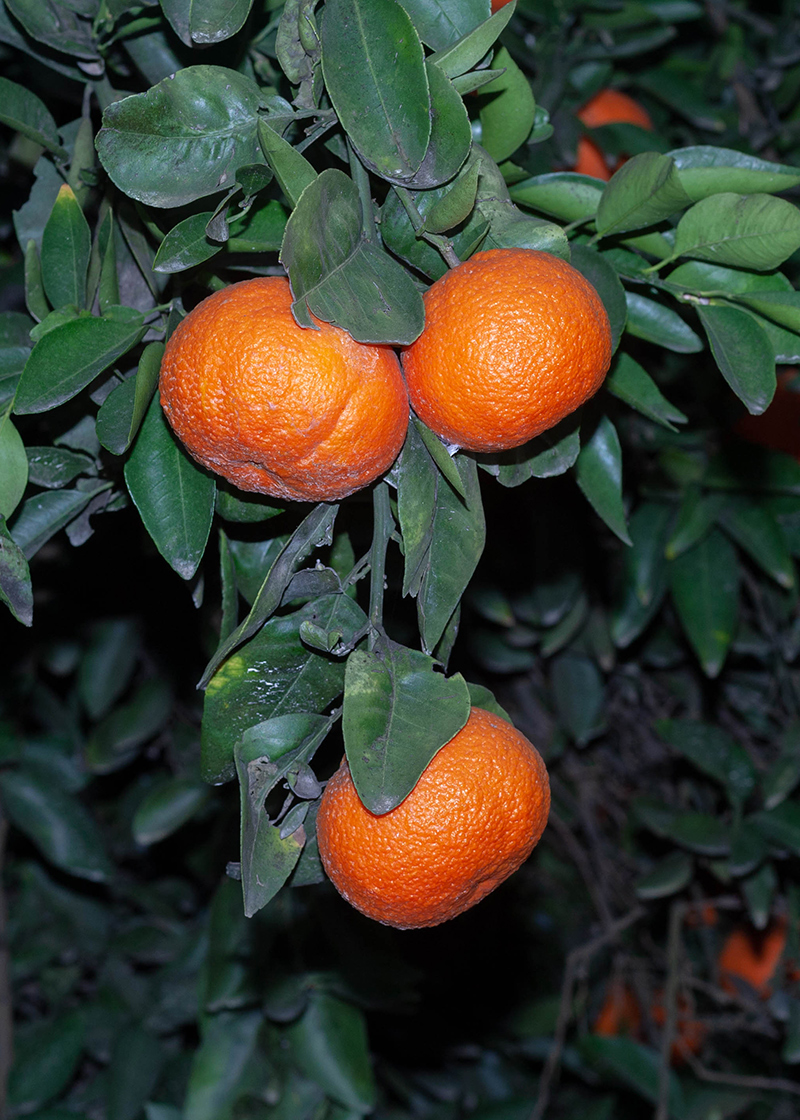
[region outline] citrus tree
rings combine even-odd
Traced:
[[[10,910],[0,948],[0,1067],[7,1115],[209,1120],[243,1117],[693,1117],[794,1115],[800,1050],[800,834],[796,559],[800,551],[800,441],[786,420],[797,400],[789,365],[800,360],[800,314],[796,48],[799,34],[791,5],[769,15],[678,0],[584,4],[463,0],[170,0],[132,5],[112,0],[5,0],[0,12],[2,153],[7,173],[0,343],[0,597],[5,605],[0,791]],[[315,823],[326,782],[345,753],[359,814],[394,821],[478,709],[504,729],[511,719],[544,755],[553,792],[549,826],[533,860],[478,908],[428,933],[393,931],[362,917],[332,890],[320,860]],[[277,344],[298,333],[305,358],[335,332],[404,373],[401,432],[383,461],[337,493],[249,485],[260,447],[215,459],[218,418],[241,434],[241,400],[217,402],[204,379],[180,424],[168,378],[199,358],[191,324],[252,282],[286,293]],[[549,418],[505,442],[480,442],[494,421],[475,378],[488,349],[487,380],[512,353],[550,371],[528,403],[521,386],[506,394],[504,418],[542,407]],[[201,359],[240,387],[239,342],[261,352],[264,307],[205,332]],[[513,793],[488,808],[480,839],[465,838],[440,806],[429,863],[498,846]],[[515,333],[537,296],[517,295],[517,256],[546,264],[532,291],[552,293],[520,339]],[[587,115],[598,94],[624,88],[637,114]],[[370,396],[344,449],[383,430]],[[400,892],[406,864],[366,867],[386,895]],[[446,369],[435,390],[417,390],[419,356]],[[458,283],[487,260],[497,264],[468,297]],[[576,352],[601,355],[576,394]],[[580,140],[594,143],[593,174],[577,171]],[[575,291],[600,308],[591,328],[576,310]],[[269,445],[283,453],[294,438],[285,426]]]

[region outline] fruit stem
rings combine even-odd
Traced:
[[[374,522],[373,537],[370,553],[370,591],[369,614],[371,629],[369,639],[369,649],[373,651],[383,630],[383,603],[385,584],[386,554],[390,538],[394,528],[394,523],[391,511],[388,486],[385,481],[380,481],[373,490],[373,508]]]
[[[443,236],[426,232],[424,228],[424,220],[417,207],[412,194],[408,189],[395,184],[394,188],[412,224],[416,237],[424,239],[437,249],[447,264],[449,268],[455,268],[462,263],[453,248],[452,242]]]

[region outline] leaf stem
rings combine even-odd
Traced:
[[[383,605],[385,585],[386,555],[389,541],[394,529],[394,522],[391,511],[388,485],[384,480],[375,485],[373,493],[373,515],[374,519],[373,538],[370,553],[370,591],[369,614],[371,626],[368,649],[373,650],[383,629]]]
[[[357,187],[362,209],[362,227],[364,235],[369,242],[377,242],[377,235],[372,196],[368,173],[348,138],[347,144],[351,176]]]
[[[395,185],[394,188],[412,224],[416,236],[423,239],[437,249],[447,264],[449,268],[454,268],[462,263],[455,252],[451,241],[443,236],[429,233],[424,230],[424,220],[419,212],[411,192],[407,188]]]

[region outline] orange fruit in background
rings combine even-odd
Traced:
[[[425,327],[419,338],[402,352],[403,368],[412,405],[423,422],[447,442],[472,451],[491,452],[517,447],[558,423],[592,396],[601,385],[611,361],[611,332],[608,316],[596,290],[577,269],[549,252],[512,248],[481,251],[437,280],[425,294]]]
[[[734,978],[746,981],[762,998],[768,998],[771,993],[770,982],[776,973],[786,945],[788,925],[786,918],[776,918],[761,932],[750,926],[739,926],[730,933],[724,942],[718,961],[721,987],[732,994],[737,993]]]
[[[340,894],[363,914],[381,923],[403,929],[435,926],[456,916],[478,903],[516,870],[530,854],[545,828],[551,800],[546,766],[534,746],[508,722],[482,709],[472,708],[467,724],[438,751],[409,795],[396,808],[383,815],[372,814],[360,800],[345,760],[326,786],[317,817],[317,836],[322,864]]]
[[[358,343],[342,328],[314,319],[317,330],[300,328],[291,313],[292,294],[286,277],[266,277],[234,283],[203,300],[179,325],[167,343],[160,374],[161,404],[173,430],[198,462],[245,490],[301,501],[337,500],[367,485],[391,466],[406,437],[409,407],[398,359],[390,347]]]
[[[615,1037],[620,1035],[639,1038],[641,1034],[641,1011],[637,1000],[629,985],[618,979],[614,979],[609,983],[604,1001],[592,1027],[593,1033],[606,1037]]]
[[[779,373],[775,396],[766,410],[761,415],[744,414],[734,426],[733,430],[736,435],[749,442],[791,455],[800,461],[800,393],[788,387],[797,375],[797,368],[791,367]]]
[[[646,110],[632,97],[616,89],[606,88],[599,91],[577,111],[577,118],[589,129],[612,123],[631,123],[648,130],[653,130],[652,120]],[[605,180],[610,179],[612,174],[624,161],[625,157],[619,157],[613,167],[609,167],[604,154],[596,142],[588,136],[580,136],[573,171]]]
[[[670,1061],[673,1066],[680,1066],[686,1061],[687,1055],[700,1053],[707,1034],[706,1024],[694,1018],[691,1005],[685,994],[679,993],[677,999],[677,1016],[674,1041],[670,1053]],[[655,993],[655,999],[650,1012],[653,1022],[662,1028],[666,1023],[666,1011],[663,1004],[663,991]]]

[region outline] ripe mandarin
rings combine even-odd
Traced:
[[[653,130],[652,121],[648,113],[635,99],[617,89],[602,89],[585,103],[577,113],[578,119],[589,129],[612,123],[632,123],[648,130]],[[598,144],[588,136],[581,136],[578,142],[574,171],[608,181],[615,170],[624,162],[624,157],[619,157],[611,168]]]
[[[473,708],[466,726],[438,751],[409,795],[396,808],[381,816],[372,814],[360,801],[345,760],[326,786],[317,818],[317,836],[323,865],[338,890],[358,911],[381,923],[403,929],[436,926],[475,905],[516,870],[535,847],[546,825],[550,801],[549,783],[544,761],[530,742],[508,722],[481,709]]]
[[[548,252],[513,248],[481,251],[437,280],[425,294],[425,328],[417,340],[403,351],[402,362],[412,406],[426,425],[451,444],[476,452],[493,452],[517,447],[558,423],[596,392],[608,371],[613,347],[608,316],[596,290],[575,267]]]
[[[338,500],[370,483],[391,465],[403,444],[408,422],[408,400],[397,356],[389,347],[357,343],[345,330],[314,318],[316,329],[299,328],[291,312],[292,294],[286,277],[266,277],[235,283],[209,296],[185,317],[167,343],[160,374],[161,403],[171,426],[196,460],[242,489],[302,501]]]

